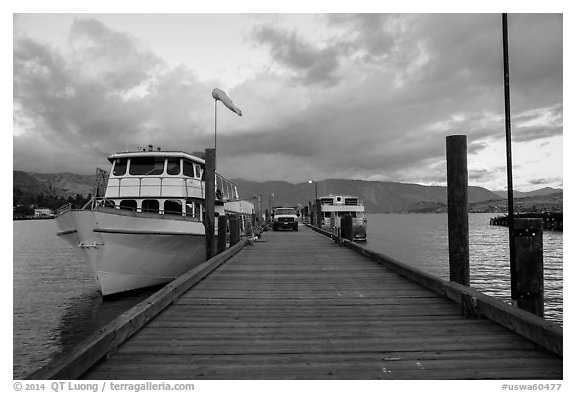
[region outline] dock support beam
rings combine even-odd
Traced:
[[[516,282],[512,282],[515,286],[518,297],[517,302],[518,307],[524,310],[541,317],[544,317],[544,289],[543,266],[543,223],[542,219],[536,219],[524,218],[515,220],[515,231],[514,235],[515,249]]]
[[[466,286],[470,286],[469,259],[469,234],[468,211],[468,183],[467,160],[467,143],[465,135],[452,135],[446,137],[447,173],[448,230],[449,238],[449,252],[450,280]]]
[[[315,201],[315,207],[316,207],[315,211],[316,215],[315,219],[316,227],[321,228],[322,228],[323,217],[322,216],[322,211],[320,201],[321,200],[317,199]]]
[[[204,220],[206,244],[206,261],[216,255],[215,248],[215,178],[215,170],[216,160],[215,149],[211,148],[206,148],[205,152],[205,211]]]
[[[240,223],[238,217],[235,215],[230,215],[229,219],[230,235],[230,245],[231,247],[239,242],[240,238]]]
[[[225,215],[220,215],[218,218],[218,230],[217,249],[217,253],[219,254],[224,251],[226,250],[227,240],[227,231],[226,233],[227,225],[227,216]]]
[[[342,238],[352,241],[353,239],[353,220],[351,215],[349,214],[345,214],[341,219],[341,234]]]

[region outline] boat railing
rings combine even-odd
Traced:
[[[59,215],[64,213],[70,210],[72,210],[72,203],[68,203],[58,209],[56,213],[56,215]]]
[[[105,202],[105,198],[103,197],[93,197],[80,209],[83,210],[92,210],[96,207],[99,206],[104,206]]]
[[[202,221],[202,217],[200,213],[191,213],[173,210],[168,210],[146,209],[132,207],[126,206],[120,206],[115,204],[105,197],[94,197],[84,205],[81,210],[94,210],[99,207],[105,207],[125,211],[130,211],[136,213],[153,213],[163,215],[167,215],[188,217],[194,220]],[[71,210],[72,208],[71,204],[68,204],[68,210]]]
[[[152,176],[132,176],[128,177],[114,177],[109,180],[106,197],[118,197],[128,194],[133,197],[141,197],[149,195],[171,195],[175,197],[204,197],[204,181],[198,178],[180,177]],[[239,199],[236,186],[231,182],[217,174],[218,181],[215,184],[216,199],[221,200],[225,200],[229,201]]]

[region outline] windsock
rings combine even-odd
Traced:
[[[234,105],[231,99],[227,96],[225,92],[217,88],[216,88],[212,90],[212,95],[215,100],[219,100],[228,108],[232,111],[236,113],[237,115],[242,116],[242,111]]]

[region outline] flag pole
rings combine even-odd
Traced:
[[[509,237],[510,261],[511,295],[512,300],[517,300],[518,296],[516,286],[516,262],[514,238],[514,228],[515,230],[514,219],[513,190],[512,163],[511,128],[510,103],[509,61],[508,56],[508,33],[507,14],[503,12],[502,17],[504,72],[505,113],[506,141],[507,167],[507,179],[508,215]]]
[[[216,154],[217,136],[217,101],[218,100],[214,99],[214,115],[215,113],[214,122],[214,148],[215,162],[215,166],[216,164]]]

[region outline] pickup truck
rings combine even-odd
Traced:
[[[272,227],[273,231],[276,231],[280,229],[290,229],[298,232],[298,217],[294,208],[274,208]]]

